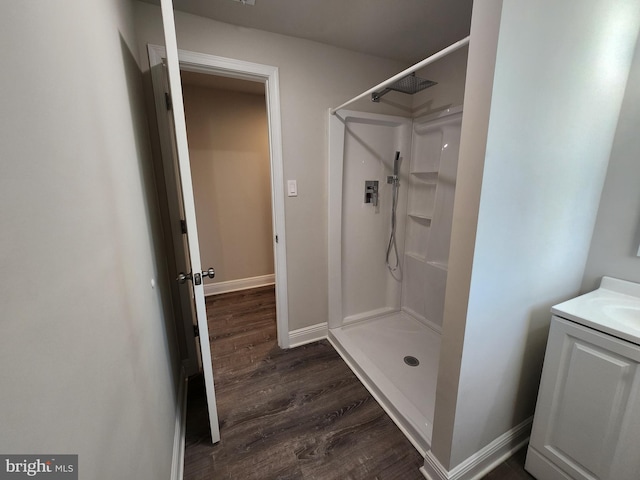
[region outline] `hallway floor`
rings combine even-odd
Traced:
[[[207,307],[222,442],[211,446],[203,381],[197,377],[189,382],[184,479],[248,480],[293,479],[330,480],[371,480],[375,479],[424,480],[418,470],[423,462],[422,458],[346,365],[326,340],[285,351],[278,348],[276,337],[274,287],[255,289],[208,297]],[[518,472],[518,462],[514,456],[486,478],[493,480],[517,480],[529,478],[524,471]]]

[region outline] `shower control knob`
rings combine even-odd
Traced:
[[[215,272],[214,268],[210,268],[206,270],[204,270],[202,271],[202,275],[208,277],[212,279],[215,277]]]

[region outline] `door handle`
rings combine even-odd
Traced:
[[[178,283],[182,284],[186,283],[187,280],[191,280],[193,281],[195,285],[201,285],[202,283],[202,278],[200,273],[197,273],[193,274],[190,272],[186,274],[182,272],[181,271],[176,279]]]
[[[215,272],[214,268],[209,268],[207,271],[203,270],[202,273],[203,276],[208,277],[212,279],[215,277]]]
[[[203,270],[202,274],[198,273],[193,274],[190,272],[186,274],[182,272],[179,273],[176,279],[180,284],[184,284],[188,280],[192,280],[195,285],[201,285],[202,281],[202,276],[208,277],[213,279],[215,276],[215,271],[212,267],[207,270]]]
[[[193,276],[191,272],[190,272],[186,274],[182,272],[181,272],[177,275],[179,276],[175,279],[179,282],[178,283],[182,284],[186,283],[187,280],[192,280]]]

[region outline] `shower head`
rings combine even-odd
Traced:
[[[371,100],[374,102],[379,102],[381,97],[390,91],[395,91],[411,95],[437,84],[436,82],[418,77],[415,76],[415,72],[404,77],[390,85],[380,92],[375,92],[371,94]]]

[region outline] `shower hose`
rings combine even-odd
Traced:
[[[396,213],[398,198],[399,180],[397,174],[395,174],[393,180],[392,208],[391,217],[391,231],[388,245],[386,253],[386,265],[391,272],[395,272],[399,266],[399,259],[396,242]],[[392,263],[390,259],[392,250],[396,261]]]

